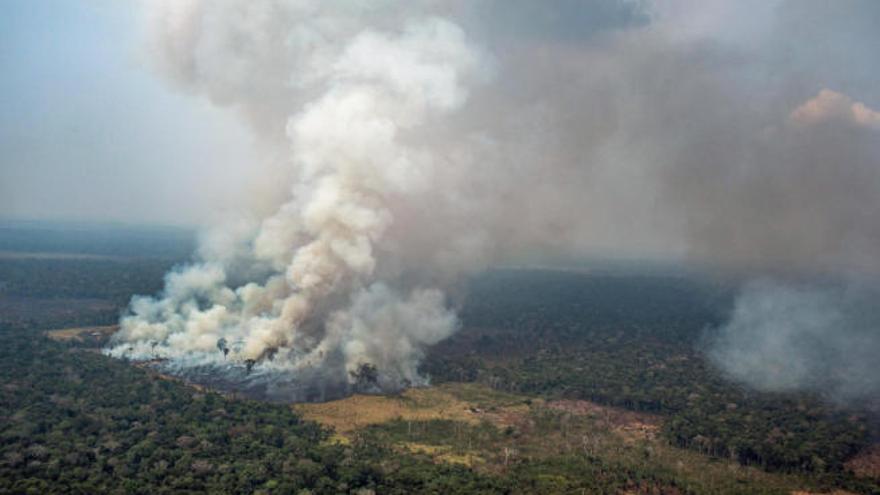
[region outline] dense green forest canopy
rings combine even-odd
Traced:
[[[479,381],[501,389],[550,396],[586,399],[636,410],[655,412],[670,417],[664,431],[670,442],[774,470],[841,471],[845,460],[867,445],[876,433],[876,413],[845,407],[805,394],[775,394],[754,392],[729,381],[709,364],[701,351],[701,341],[730,309],[730,286],[685,278],[596,276],[559,272],[500,271],[488,274],[474,283],[463,315],[467,330],[438,345],[422,367],[435,381],[456,380]]]
[[[329,431],[302,419],[288,407],[251,401],[193,388],[72,343],[59,343],[43,338],[41,329],[114,323],[132,295],[158,292],[166,270],[187,258],[162,255],[126,257],[109,258],[7,256],[0,261],[0,493],[171,493],[190,492],[341,493],[363,489],[383,493],[602,493],[630,491],[701,494],[705,488],[643,460],[626,463],[576,452],[553,457],[519,458],[499,473],[435,461],[394,447],[412,432],[412,424],[392,423],[365,431],[352,445],[333,442]],[[760,394],[727,380],[704,359],[700,342],[729,312],[736,284],[689,275],[535,270],[497,270],[472,279],[461,313],[461,332],[430,350],[421,368],[434,382],[475,382],[526,397],[587,400],[662,417],[662,437],[670,446],[775,472],[791,473],[816,488],[842,487],[858,493],[878,493],[877,481],[853,476],[845,463],[877,438],[876,410],[838,405],[811,394]],[[441,420],[415,426],[425,440],[444,446],[454,438],[481,438],[500,449],[511,433],[490,426],[468,427]],[[180,254],[187,241],[169,252]]]

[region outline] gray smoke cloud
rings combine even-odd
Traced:
[[[145,4],[152,31],[150,43],[162,72],[178,86],[238,113],[251,125],[273,166],[255,168],[254,193],[240,216],[206,230],[197,263],[169,274],[162,295],[135,299],[109,354],[144,359],[161,354],[180,374],[213,367],[247,386],[277,386],[279,376],[345,390],[362,364],[376,364],[383,388],[424,381],[415,370],[424,348],[452,334],[458,325],[449,295],[463,276],[502,260],[542,253],[604,253],[675,256],[760,273],[877,271],[880,260],[880,183],[876,57],[878,5],[871,1],[826,2],[754,1],[735,2],[602,0],[594,2],[554,2],[538,8],[531,2],[323,2],[304,0],[268,0],[257,2],[178,0]],[[714,354],[723,366],[724,348],[738,343],[725,337]],[[256,362],[252,374],[236,375],[248,359]],[[229,343],[229,355],[217,351],[220,338]],[[296,383],[272,393],[290,394]]]
[[[876,368],[880,344],[877,334],[877,324],[880,319],[877,307],[878,290],[852,285],[845,287],[801,287],[779,284],[768,279],[749,283],[737,299],[731,319],[713,336],[709,356],[720,368],[734,377],[760,390],[773,391],[809,390],[839,401],[876,398],[880,392],[880,381]]]

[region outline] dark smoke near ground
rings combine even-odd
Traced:
[[[668,257],[735,270],[750,277],[775,276],[780,283],[745,288],[731,322],[721,329],[710,355],[733,377],[766,389],[811,387],[820,371],[780,370],[753,342],[760,338],[809,356],[813,346],[859,339],[862,348],[876,348],[878,320],[844,298],[821,296],[821,302],[859,330],[844,333],[809,310],[817,289],[788,287],[802,273],[846,280],[852,272],[873,273],[880,269],[880,91],[877,87],[880,4],[870,1],[749,1],[737,2],[600,0],[589,2],[449,2],[185,1],[146,3],[151,48],[160,71],[176,86],[235,112],[249,123],[271,166],[254,168],[251,202],[240,205],[241,214],[206,230],[196,263],[169,274],[162,295],[134,299],[109,354],[144,359],[159,353],[182,376],[210,366],[229,382],[248,388],[260,378],[324,390],[351,390],[363,364],[377,367],[377,388],[389,390],[426,381],[416,370],[425,349],[458,329],[453,297],[464,276],[512,259],[522,262],[539,253]],[[870,390],[838,379],[841,397],[860,395],[849,389]],[[844,290],[860,301],[862,289],[853,285]],[[229,343],[230,351],[218,352],[220,338]],[[251,374],[236,379],[248,361]]]

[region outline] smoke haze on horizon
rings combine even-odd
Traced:
[[[206,99],[250,128],[259,162],[240,166],[242,193],[205,229],[197,263],[169,274],[160,297],[135,299],[111,354],[149,357],[159,349],[183,373],[203,366],[231,369],[217,350],[219,339],[235,344],[234,360],[257,359],[256,373],[235,379],[247,385],[269,376],[305,376],[330,388],[347,387],[359,364],[376,364],[385,388],[421,381],[415,369],[425,348],[455,332],[458,324],[450,294],[467,274],[527,253],[652,253],[781,277],[780,283],[747,287],[710,355],[735,378],[769,390],[811,387],[813,371],[791,379],[768,380],[780,355],[797,345],[752,347],[759,337],[782,335],[776,342],[823,342],[806,334],[828,325],[781,327],[775,311],[743,309],[776,297],[791,321],[816,321],[808,311],[815,292],[790,288],[786,273],[822,273],[849,280],[854,273],[875,274],[880,267],[880,66],[871,47],[879,45],[877,2],[755,1],[736,2],[601,0],[586,3],[561,1],[541,9],[526,1],[325,2],[294,0],[247,2],[190,0],[142,3],[148,47],[162,76],[183,92]],[[859,337],[877,343],[876,321],[848,316],[863,309],[830,295],[822,300],[844,314],[835,324],[857,328]],[[201,175],[210,189],[211,166]],[[850,290],[862,294],[864,285],[850,284]]]
[[[258,161],[247,130],[231,115],[201,98],[194,98],[168,86],[151,68],[150,56],[144,49],[136,3],[99,0],[9,0],[0,7],[0,99],[0,202],[0,219],[172,225],[191,227],[215,217],[217,211],[242,201],[241,184],[246,176],[244,164]]]

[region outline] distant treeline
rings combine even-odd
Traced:
[[[8,222],[0,222],[0,323],[30,329],[53,328],[69,325],[114,324],[134,294],[152,295],[161,290],[164,276],[173,266],[191,259],[194,246],[194,233],[182,229],[136,227],[38,222]]]
[[[190,257],[195,245],[195,235],[193,231],[182,228],[73,223],[8,221],[0,221],[0,251],[51,253],[71,253],[109,256],[142,257],[185,258]]]

